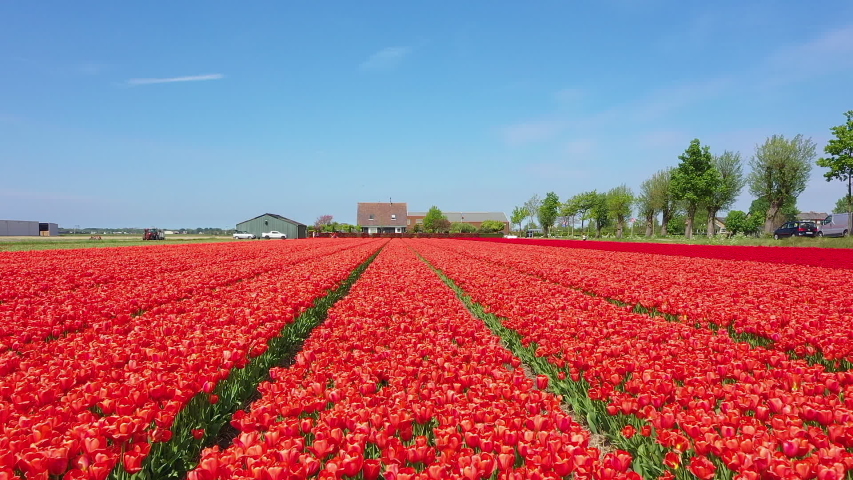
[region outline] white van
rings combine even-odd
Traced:
[[[834,213],[827,216],[820,227],[818,234],[818,236],[825,236],[829,237],[836,236],[846,236],[850,233],[849,222],[849,217],[847,213]]]

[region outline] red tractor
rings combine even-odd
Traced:
[[[155,229],[144,229],[143,240],[164,240],[165,236],[164,231],[159,229]]]

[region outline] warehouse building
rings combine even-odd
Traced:
[[[0,236],[59,236],[59,231],[58,224],[33,221],[5,220],[0,220]]]
[[[286,234],[288,239],[294,239],[298,238],[302,239],[307,238],[307,225],[295,221],[276,214],[266,213],[237,224],[235,230],[254,234],[257,238],[261,238],[263,232],[277,231]]]

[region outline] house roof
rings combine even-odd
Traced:
[[[503,212],[442,212],[445,217],[451,222],[480,223],[487,220],[491,220],[508,223],[508,219]],[[428,212],[410,212],[409,217],[425,217]]]
[[[280,215],[269,213],[264,214],[260,215],[239,223],[245,223],[265,216],[269,216],[281,220],[297,225],[305,226],[306,225]]]
[[[799,220],[823,220],[829,215],[826,213],[810,211],[808,212],[801,212],[795,217]]]
[[[383,203],[358,203],[357,216],[357,225],[364,227],[405,227],[407,220],[407,203]]]

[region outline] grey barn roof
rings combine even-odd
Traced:
[[[450,222],[469,222],[480,223],[487,220],[492,220],[502,222],[508,222],[506,215],[502,212],[442,212]],[[409,216],[426,216],[427,212],[409,212]]]
[[[248,222],[264,216],[269,216],[297,225],[306,225],[301,223],[279,215],[270,213],[267,213],[260,215],[244,221],[239,224]]]

